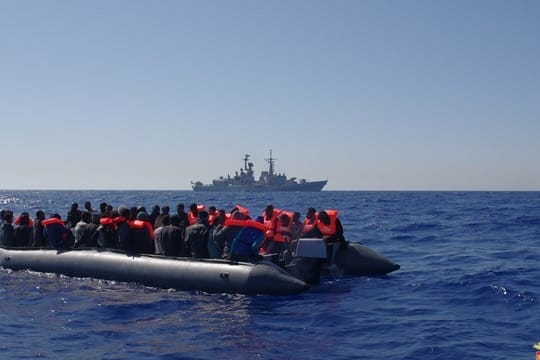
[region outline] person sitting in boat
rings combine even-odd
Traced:
[[[315,208],[311,207],[309,207],[306,212],[305,218],[304,218],[303,222],[302,233],[302,237],[310,237],[308,236],[303,236],[303,235],[312,231],[316,226],[318,218],[317,213]]]
[[[230,250],[230,259],[237,261],[246,261],[251,259],[255,259],[259,257],[259,248],[265,236],[266,228],[263,223],[263,216],[259,216],[254,220],[249,219],[243,220],[230,220],[228,224],[230,226],[235,225],[241,227],[241,230],[237,233],[232,242]]]
[[[15,230],[12,224],[13,220],[13,213],[10,211],[3,211],[2,222],[0,226],[0,246],[7,247],[11,247],[15,245]]]
[[[208,223],[208,212],[203,210],[204,211],[198,211],[198,216],[196,222],[186,228],[184,237],[186,252],[187,256],[190,256],[194,258],[209,258],[208,247],[207,243],[210,230],[210,227]]]
[[[302,235],[303,238],[322,238],[325,242],[327,246],[327,262],[331,265],[336,252],[346,243],[343,233],[343,228],[341,223],[337,216],[337,210],[324,210],[319,212],[317,216],[318,218],[316,226],[310,231]]]
[[[292,216],[293,214],[287,211],[283,211],[278,215],[276,224],[274,229],[274,233],[272,237],[266,241],[264,248],[265,254],[277,254],[281,255],[286,249],[288,249],[291,242],[292,236],[291,230],[292,224]]]
[[[71,248],[74,244],[74,237],[73,233],[70,228],[66,226],[64,222],[61,220],[61,216],[57,213],[54,213],[51,218],[41,221],[45,228],[44,231],[44,235],[51,246],[58,249],[64,249]]]

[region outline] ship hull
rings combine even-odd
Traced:
[[[204,192],[292,192],[296,191],[307,192],[318,192],[322,190],[327,183],[326,179],[321,181],[314,181],[302,183],[296,183],[275,185],[257,184],[238,185],[234,184],[197,184],[193,185],[193,191]]]

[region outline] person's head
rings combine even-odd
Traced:
[[[285,213],[281,213],[279,216],[279,220],[282,225],[284,226],[288,226],[290,224],[291,218]]]
[[[234,220],[243,220],[245,219],[245,215],[239,211],[236,211],[231,214],[231,219]]]
[[[185,207],[184,203],[178,203],[176,207],[177,213],[180,213],[184,212],[185,208]]]
[[[71,210],[74,211],[78,209],[78,203],[74,202],[71,204]]]
[[[36,213],[36,219],[40,220],[44,220],[45,218],[45,214],[43,210],[38,210]]]
[[[309,207],[306,212],[306,218],[313,220],[315,217],[316,213],[316,209],[312,207]]]
[[[215,215],[217,210],[216,206],[209,206],[208,209],[208,213],[212,215]]]
[[[299,222],[300,220],[300,216],[301,216],[300,212],[297,211],[293,213],[293,222]]]
[[[208,212],[203,210],[203,211],[198,212],[198,219],[202,222],[207,222],[208,220],[208,216],[209,216]]]
[[[268,204],[265,208],[264,211],[266,218],[271,218],[273,216],[274,206],[272,204]]]
[[[10,211],[6,211],[3,218],[5,222],[11,224],[13,220],[13,213]]]
[[[197,204],[195,203],[191,203],[189,207],[190,212],[194,213],[195,215],[197,212]]]
[[[54,213],[51,217],[52,218],[56,218],[61,220],[61,217],[58,213]]]
[[[100,202],[100,209],[101,213],[105,213],[107,209],[107,204],[106,202],[102,202],[101,204]]]
[[[91,202],[89,201],[85,201],[84,208],[89,211],[92,211]]]
[[[19,221],[19,225],[23,226],[27,226],[28,225],[30,220],[29,215],[28,213],[24,212],[23,212],[20,217]]]
[[[91,223],[92,221],[92,214],[90,212],[86,211],[84,211],[81,216],[81,220],[86,223]]]
[[[170,207],[166,205],[161,207],[161,213],[164,215],[169,215],[170,211]]]
[[[149,217],[148,219],[148,214],[146,212],[142,212],[142,211],[137,213],[137,220],[148,221]]]
[[[318,218],[323,224],[328,225],[330,224],[330,219],[326,211],[323,210],[318,213]]]

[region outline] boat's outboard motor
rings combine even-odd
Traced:
[[[312,238],[301,238],[298,241],[294,255],[289,263],[284,267],[290,274],[303,281],[309,284],[317,284],[320,282],[321,268],[327,258],[326,245],[322,239]]]

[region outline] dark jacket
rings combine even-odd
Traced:
[[[163,255],[170,256],[181,257],[186,256],[183,235],[182,230],[180,227],[172,225],[167,225],[162,227],[161,234],[161,247],[163,251]]]
[[[15,246],[15,230],[12,224],[10,223],[5,222],[0,225],[0,246],[4,246],[8,247]]]
[[[196,258],[209,258],[208,248],[207,243],[208,235],[210,231],[210,227],[207,221],[205,220],[198,219],[196,223],[187,227],[185,233],[185,243],[186,251],[187,255]]]

